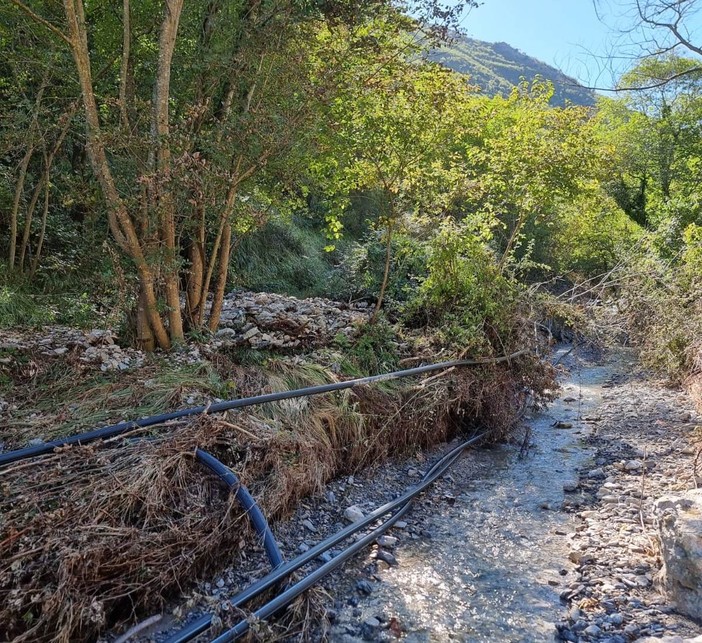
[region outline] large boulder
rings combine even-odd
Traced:
[[[656,503],[656,511],[663,564],[660,579],[669,598],[680,612],[702,622],[702,490],[697,489],[684,492],[677,496],[663,496]]]

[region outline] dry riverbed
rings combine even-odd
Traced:
[[[666,492],[694,487],[693,466],[700,435],[693,404],[685,394],[645,378],[630,353],[619,351],[600,361],[563,349],[560,354],[563,370],[561,396],[544,412],[528,418],[525,442],[470,452],[417,502],[409,515],[376,546],[324,581],[327,622],[313,631],[311,640],[320,640],[325,629],[330,640],[349,643],[400,639],[417,643],[427,641],[604,641],[622,643],[654,637],[692,638],[702,632],[700,626],[677,614],[655,587],[659,567],[652,502]],[[417,481],[450,444],[428,453],[334,482],[320,497],[302,503],[293,518],[273,528],[288,559],[349,523],[343,515],[351,505],[367,513]],[[249,552],[247,558],[209,583],[202,584],[190,602],[175,609],[186,621],[206,609],[226,614],[226,600],[266,571],[261,552]],[[169,612],[147,635],[159,641],[177,625]]]

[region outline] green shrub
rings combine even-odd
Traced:
[[[346,297],[356,299],[363,298],[374,299],[380,291],[384,269],[386,250],[385,244],[379,232],[371,231],[359,241],[349,243],[341,253],[341,258],[338,268],[343,284],[343,292]],[[385,311],[395,311],[400,303],[405,302],[412,296],[427,272],[427,256],[425,244],[411,234],[396,233],[391,244],[391,266],[385,299]]]
[[[398,339],[395,329],[381,316],[374,324],[368,324],[363,327],[359,335],[352,340],[336,340],[337,346],[343,350],[348,362],[345,370],[351,374],[358,375],[370,375],[397,370],[399,361],[398,348]]]
[[[37,327],[49,324],[61,324],[85,328],[104,325],[104,319],[98,314],[94,303],[86,292],[74,294],[37,294],[24,287],[13,287],[6,285],[0,288],[0,327],[6,328],[17,327]]]
[[[631,258],[621,279],[623,285],[621,290],[622,310],[626,317],[632,338],[641,349],[641,357],[645,364],[664,374],[673,381],[680,382],[691,373],[699,362],[700,339],[702,335],[702,297],[699,286],[702,273],[702,228],[692,224],[685,229],[677,243],[681,246],[681,251],[672,259],[662,257],[659,251],[660,237],[655,233],[649,234],[640,251]]]
[[[405,308],[405,319],[410,326],[430,326],[444,342],[471,352],[484,352],[494,347],[500,352],[512,343],[517,320],[518,288],[515,283],[500,273],[493,256],[480,237],[469,228],[447,221],[441,227],[429,246],[427,267],[428,273],[417,290],[415,296]]]
[[[558,218],[551,228],[548,252],[545,259],[559,274],[574,275],[588,277],[608,271],[617,263],[622,255],[628,254],[631,247],[641,237],[641,228],[622,212],[613,200],[601,193],[593,195],[586,194],[571,202],[562,204]]]

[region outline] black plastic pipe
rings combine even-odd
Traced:
[[[281,551],[263,514],[248,490],[233,473],[228,467],[207,452],[197,448],[196,453],[197,459],[220,478],[228,488],[235,491],[235,497],[245,510],[257,533],[262,539],[266,553],[271,565],[274,569],[282,565],[284,561]]]
[[[264,620],[272,616],[314,585],[358,552],[373,542],[397,522],[410,508],[415,496],[413,496],[390,518],[374,530],[345,549],[340,554],[311,573],[275,597],[252,614],[256,619]],[[466,448],[484,436],[480,435],[465,442],[440,459],[425,475],[422,480],[415,488],[417,494],[425,489],[441,476],[455,463]],[[214,639],[211,643],[228,643],[236,640],[245,634],[250,626],[250,621],[246,619],[241,621],[234,627]]]
[[[325,577],[352,557],[361,550],[371,544],[409,511],[412,503],[408,503],[394,515],[377,528],[345,549],[338,555],[278,595],[253,613],[254,617],[258,620],[266,620],[285,607],[298,596],[308,590]],[[242,620],[234,627],[213,639],[210,643],[227,643],[237,640],[248,631],[251,623],[247,620]]]
[[[276,585],[300,568],[339,543],[388,513],[399,510],[404,514],[413,499],[423,491],[439,477],[459,458],[463,451],[483,438],[483,433],[464,442],[453,449],[436,462],[425,474],[421,482],[411,487],[396,499],[378,508],[362,519],[344,528],[293,559],[285,563],[229,600],[232,607],[239,607]],[[209,614],[205,614],[187,625],[167,639],[165,643],[186,643],[209,629],[213,617]],[[382,526],[385,532],[400,516],[396,514]],[[327,568],[330,572],[334,567],[328,568],[327,563],[319,569]],[[329,562],[336,562],[342,553]],[[361,541],[366,542],[366,537],[364,537]],[[352,554],[359,550],[354,549]]]
[[[404,370],[328,384],[232,400],[203,406],[199,406],[102,427],[83,433],[60,438],[37,445],[7,452],[0,455],[0,467],[22,460],[50,453],[56,448],[76,444],[84,444],[100,439],[106,439],[115,437],[135,429],[159,425],[169,421],[200,414],[211,414],[250,406],[342,390],[376,382],[387,381],[454,367],[471,366],[504,362],[528,353],[527,348],[510,355],[484,360],[457,360],[422,366]]]

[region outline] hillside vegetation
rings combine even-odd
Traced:
[[[596,102],[595,93],[558,69],[526,54],[503,42],[490,43],[463,36],[455,36],[449,43],[430,52],[429,59],[438,62],[452,70],[468,76],[471,82],[489,96],[500,94],[507,97],[522,81],[532,82],[538,78],[551,82],[554,86],[553,105],[563,107],[568,103],[580,106],[594,106]]]

